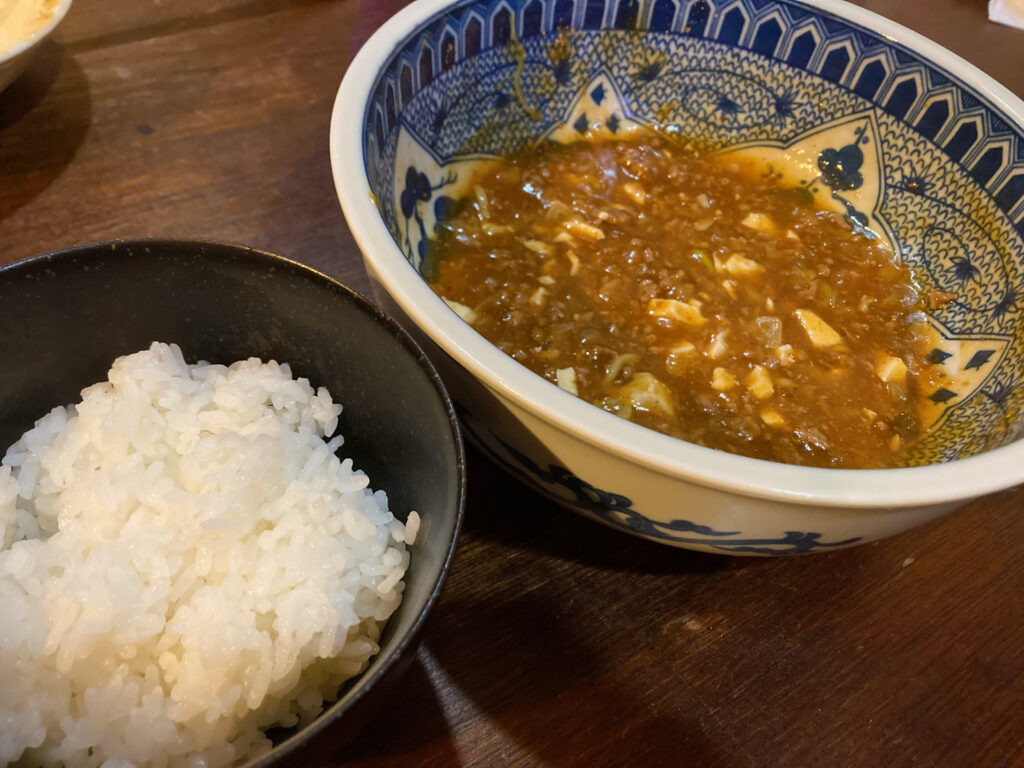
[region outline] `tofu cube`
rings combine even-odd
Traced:
[[[695,301],[683,302],[673,299],[655,299],[648,300],[647,313],[652,316],[663,317],[687,325],[696,327],[703,326],[708,320],[700,313],[700,303]]]
[[[793,348],[790,344],[784,344],[774,348],[773,350],[781,365],[786,366],[791,365],[795,360],[795,355]]]
[[[716,367],[712,373],[712,380],[711,385],[714,390],[721,392],[725,392],[734,389],[738,383],[734,375],[724,368],[720,367]]]
[[[713,336],[708,348],[707,355],[713,360],[717,360],[724,356],[728,349],[726,338],[728,331],[721,331]]]
[[[723,265],[723,270],[736,277],[753,277],[763,272],[763,267],[757,262],[746,257],[738,253],[734,253],[728,258]]]
[[[830,347],[840,343],[843,339],[838,332],[830,326],[819,316],[811,310],[800,309],[793,312],[796,318],[807,334],[812,344],[817,347]]]
[[[565,391],[575,396],[578,396],[577,378],[574,368],[570,367],[556,369],[556,381],[558,386]]]
[[[875,368],[876,373],[881,380],[885,382],[892,382],[902,384],[906,382],[908,369],[905,363],[901,358],[887,355],[880,359]]]
[[[758,399],[764,399],[770,397],[774,392],[774,386],[769,373],[763,366],[756,365],[746,377],[745,382],[747,389]]]
[[[773,234],[777,231],[777,227],[773,219],[766,214],[751,212],[742,220],[741,224],[757,231]]]

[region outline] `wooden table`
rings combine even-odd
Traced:
[[[468,510],[460,554],[401,695],[345,754],[357,766],[916,766],[1024,766],[1024,488],[997,494],[920,530],[853,550],[793,559],[740,559],[683,552],[623,536],[565,512],[519,486],[471,452]],[[364,290],[369,286],[335,198],[327,152],[330,107],[346,65],[371,32],[404,3],[392,0],[77,0],[66,21],[25,76],[0,97],[0,263],[73,243],[112,237],[178,235],[239,241],[291,255]],[[1024,96],[1024,33],[987,23],[982,0],[873,0],[861,3],[933,37]]]

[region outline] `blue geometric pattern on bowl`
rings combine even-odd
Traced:
[[[973,455],[1022,437],[1024,425],[1024,135],[996,106],[952,73],[867,29],[800,2],[757,0],[467,0],[418,29],[396,49],[380,75],[364,122],[364,156],[370,185],[396,243],[420,272],[430,272],[433,228],[451,212],[471,167],[482,161],[495,161],[538,139],[570,140],[590,131],[620,136],[640,126],[699,140],[715,152],[755,150],[767,159],[799,146],[818,161],[798,179],[826,203],[886,238],[900,261],[912,267],[923,289],[953,292],[957,299],[929,315],[935,343],[928,360],[941,366],[947,377],[928,396],[932,434],[914,446],[910,463],[925,464]]]
[[[478,423],[465,408],[457,404],[456,408],[464,432],[474,444],[496,464],[528,486],[557,502],[595,518],[613,527],[623,529],[633,534],[683,545],[701,545],[724,553],[770,555],[799,554],[850,546],[862,540],[861,536],[833,542],[821,541],[822,533],[806,531],[787,531],[775,537],[746,538],[741,531],[721,531],[683,519],[662,522],[649,519],[633,508],[633,500],[623,495],[602,490],[583,480],[563,467],[553,464],[543,469],[527,456]]]

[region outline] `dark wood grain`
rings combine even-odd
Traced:
[[[998,494],[916,531],[858,549],[796,559],[746,560],[681,552],[622,536],[564,512],[511,481],[476,454],[471,454],[468,516],[458,561],[401,693],[343,757],[354,766],[779,766],[1024,766],[1024,488]],[[21,80],[0,96],[0,263],[74,243],[116,236],[181,235],[241,241],[296,257],[365,290],[367,279],[336,202],[327,153],[329,111],[347,63],[373,30],[403,4],[397,0],[78,0],[62,28]],[[1024,33],[989,24],[981,1],[860,2],[941,42],[1024,96]]]

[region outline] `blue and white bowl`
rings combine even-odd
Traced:
[[[819,551],[870,541],[910,528],[984,494],[1024,482],[1024,103],[970,64],[905,28],[849,4],[822,0],[418,0],[383,26],[354,60],[338,93],[331,128],[331,155],[339,198],[379,300],[431,342],[429,346],[459,404],[468,436],[514,475],[571,509],[628,532],[677,546],[714,552],[765,554]],[[458,199],[472,164],[499,159],[540,137],[563,140],[594,132],[615,135],[654,125],[699,140],[721,153],[754,150],[815,191],[821,201],[861,221],[889,240],[898,259],[912,266],[924,288],[954,292],[959,298],[930,316],[935,342],[929,359],[945,369],[948,381],[929,394],[932,435],[916,447],[910,468],[854,471],[789,466],[717,452],[646,430],[573,398],[504,355],[460,319],[425,283],[419,271],[430,258],[435,225]]]

